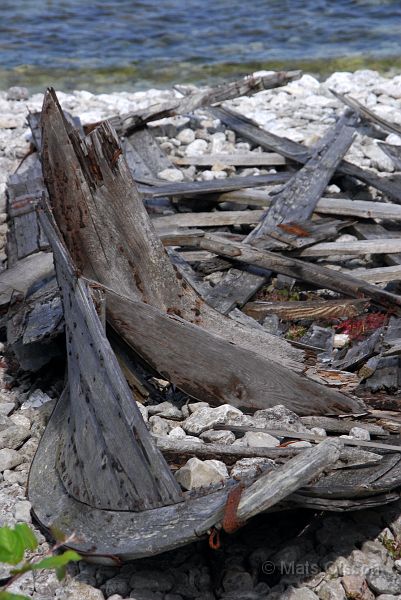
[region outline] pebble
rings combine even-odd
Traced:
[[[2,473],[6,470],[12,469],[23,462],[23,458],[20,453],[13,449],[5,448],[0,449],[0,472]]]
[[[182,129],[177,135],[177,139],[183,144],[187,145],[192,143],[195,139],[195,134],[193,130],[189,128],[184,128],[186,129]]]
[[[206,442],[211,443],[223,444],[228,445],[232,444],[235,440],[235,436],[233,432],[229,431],[207,430],[200,434],[200,438]]]
[[[183,172],[179,170],[174,168],[166,168],[158,173],[158,177],[167,181],[174,182],[179,182],[183,180],[184,178]]]
[[[182,425],[185,431],[190,434],[197,435],[207,430],[212,428],[216,425],[226,423],[230,417],[242,416],[242,412],[236,408],[228,404],[225,404],[217,408],[203,407],[198,410],[185,420]]]
[[[401,577],[393,572],[383,568],[375,567],[368,572],[366,576],[367,583],[376,594],[401,594]]]
[[[308,432],[308,429],[303,424],[300,418],[293,412],[282,405],[278,405],[271,408],[256,411],[253,416],[253,421],[255,425],[259,424],[267,429],[282,429],[297,432]]]
[[[280,444],[280,440],[267,433],[259,432],[252,432],[250,431],[245,433],[243,437],[239,439],[236,443],[242,444],[251,447],[264,447],[271,448],[276,447]]]
[[[197,156],[201,155],[205,153],[208,147],[208,143],[205,140],[201,139],[196,139],[188,145],[185,151],[186,156]]]
[[[350,429],[349,435],[354,438],[366,441],[370,441],[370,435],[368,430],[360,427],[354,427]]]
[[[374,595],[369,589],[366,581],[363,576],[355,575],[347,575],[342,578],[342,582],[347,598],[351,598],[357,600],[374,600]]]
[[[29,523],[32,521],[31,516],[31,509],[32,507],[30,501],[21,501],[16,503],[14,517],[17,522],[22,522]]]
[[[273,460],[266,458],[258,457],[253,458],[244,458],[237,461],[231,469],[230,476],[236,479],[240,479],[245,476],[250,477],[254,477],[265,471],[269,469],[275,468],[275,464]]]
[[[175,477],[182,487],[187,490],[205,487],[208,487],[209,485],[219,483],[228,478],[228,473],[226,465],[222,462],[214,459],[202,461],[194,456],[182,467],[175,473]]]

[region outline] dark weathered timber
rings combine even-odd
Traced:
[[[301,144],[288,139],[277,136],[260,128],[255,122],[232,111],[226,108],[214,108],[210,109],[214,116],[220,119],[226,126],[240,134],[244,138],[249,140],[265,149],[277,152],[290,159],[300,163],[305,163],[311,158],[311,152]],[[353,177],[387,194],[397,203],[401,203],[401,176],[397,174],[389,176],[379,176],[374,172],[357,166],[343,159],[338,166],[337,172],[343,174]]]
[[[245,177],[235,176],[225,179],[206,181],[201,181],[174,183],[160,183],[161,181],[150,180],[150,185],[139,185],[138,188],[145,198],[151,197],[154,198],[168,196],[182,197],[221,193],[241,189],[245,187],[249,188],[262,186],[284,184],[292,177],[290,173],[283,172],[264,175],[250,176]],[[146,179],[137,180],[138,184],[147,183]]]
[[[202,301],[188,285],[178,276],[152,226],[134,184],[124,158],[120,155],[118,141],[107,122],[94,130],[84,142],[71,131],[69,136],[52,93],[47,93],[44,106],[44,168],[55,215],[76,265],[86,276],[103,284],[108,294],[108,318],[116,330],[141,356],[152,357],[151,364],[160,371],[171,371],[172,381],[195,397],[207,396],[216,402],[226,394],[242,406],[262,398],[271,405],[275,402],[273,389],[282,403],[299,403],[298,386],[305,391],[302,412],[309,404],[311,412],[326,411],[329,405],[335,412],[355,410],[354,401],[295,374],[288,375],[288,368],[300,371],[303,367],[299,361],[303,353],[276,337],[225,318]],[[221,376],[221,381],[231,373],[235,374],[225,392],[213,385],[211,371],[207,376],[195,365],[206,364],[205,371],[210,370],[210,346],[214,344],[220,348],[219,360],[226,352],[231,359]],[[157,352],[160,334],[151,348],[149,343],[152,333],[143,328],[145,317],[149,327],[152,322],[154,335],[160,326],[169,331],[165,339],[169,346],[168,353]],[[188,330],[188,346],[182,364],[173,355],[183,350],[181,336]],[[256,378],[252,384],[241,375],[244,360]],[[282,396],[282,387],[284,379],[293,383]],[[184,368],[184,362],[191,362],[191,372]],[[200,357],[190,361],[190,350]],[[207,344],[201,342],[209,336],[214,339]],[[259,391],[264,376],[262,397]],[[147,302],[151,306],[141,306],[140,302]],[[255,374],[260,360],[259,375]],[[218,371],[218,360],[213,369]],[[137,318],[141,311],[143,320]]]
[[[349,300],[342,299],[338,300],[320,300],[275,302],[266,302],[260,301],[250,302],[245,305],[243,310],[247,314],[258,320],[263,320],[267,315],[275,314],[282,320],[295,320],[304,319],[323,320],[344,317],[348,318],[357,316],[365,311],[370,301],[366,300]]]
[[[345,114],[331,131],[327,133],[306,163],[274,197],[271,205],[257,227],[245,238],[244,243],[254,243],[257,239],[258,247],[262,244],[265,249],[277,247],[277,242],[269,236],[282,232],[278,226],[284,223],[294,223],[306,221],[311,217],[319,200],[326,188],[339,163],[351,144],[355,134],[354,119]],[[213,296],[210,300],[211,304],[219,310],[223,308],[225,313],[235,307],[234,301],[241,306],[254,295],[266,281],[266,276],[260,276],[244,271],[232,289],[232,305],[227,306],[227,297],[224,293],[224,278],[213,290]],[[223,305],[218,300],[219,287],[223,287]],[[239,294],[239,289],[244,290],[244,295]]]
[[[126,510],[137,511],[178,502],[182,499],[178,486],[161,454],[156,448],[146,427],[107,339],[86,285],[77,278],[71,261],[56,232],[55,224],[41,210],[40,219],[53,251],[57,276],[63,303],[66,333],[68,369],[69,418],[60,434],[60,445],[57,455],[57,469],[65,488],[72,497],[93,507],[114,510]]]
[[[331,89],[331,93],[348,107],[358,114],[365,120],[370,122],[378,126],[389,133],[394,133],[401,136],[401,127],[384,119],[376,114],[354,98],[348,95],[342,94]]]
[[[112,125],[120,136],[128,136],[137,129],[152,121],[164,118],[191,113],[198,108],[215,104],[240,96],[249,95],[264,90],[285,85],[301,76],[301,71],[281,71],[265,76],[248,76],[236,81],[199,91],[164,103],[160,103],[143,110],[110,119]]]
[[[371,423],[365,422],[360,420],[340,419],[329,417],[320,417],[308,416],[306,417],[300,417],[303,424],[309,427],[320,427],[331,433],[348,434],[353,427],[358,427],[367,430],[371,436],[386,437],[390,434],[381,426]]]
[[[42,176],[40,163],[36,154],[31,156],[30,165],[24,170],[19,170],[9,178],[7,189],[7,211],[10,223],[9,231],[7,237],[7,262],[9,267],[13,265],[19,260],[31,254],[48,248],[48,244],[38,222],[35,207],[44,190],[44,184]]]
[[[321,288],[326,288],[357,298],[365,297],[370,298],[376,303],[387,308],[394,310],[397,314],[401,314],[401,296],[383,290],[377,286],[370,284],[344,273],[315,264],[310,264],[302,260],[282,255],[276,252],[261,251],[249,245],[230,241],[211,234],[205,234],[204,238],[197,238],[196,244],[201,248],[222,256],[228,257],[236,261],[253,265],[257,267],[289,276],[299,280],[307,281]]]
[[[175,315],[166,314],[149,305],[122,297],[106,288],[107,306],[115,327],[131,344],[147,363],[157,370],[162,376],[193,397],[204,400],[213,405],[227,403],[246,410],[283,404],[298,414],[324,414],[328,411],[337,413],[363,410],[359,402],[316,384],[314,388],[310,381],[273,362],[269,362],[255,352],[227,343],[224,339],[192,324]],[[250,329],[252,335],[259,335],[259,330]],[[241,324],[234,322],[237,327]]]
[[[4,307],[9,304],[13,298],[23,298],[26,294],[31,286],[45,280],[47,280],[54,276],[54,270],[52,258],[50,254],[43,252],[39,252],[18,261],[10,268],[0,274],[0,307]]]
[[[390,231],[378,223],[356,223],[353,227],[358,237],[364,240],[382,240],[391,237],[401,237],[401,232],[394,231]],[[401,253],[388,253],[383,255],[384,262],[391,266],[401,265]]]

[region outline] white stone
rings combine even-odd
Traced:
[[[18,501],[15,506],[14,516],[17,522],[31,523],[32,519],[31,518],[31,503],[28,501]]]
[[[396,134],[392,133],[388,135],[385,141],[387,144],[401,146],[401,136],[400,136]]]
[[[56,592],[55,600],[104,600],[104,596],[101,590],[95,588],[83,582],[78,581],[74,580],[67,581],[62,588]]]
[[[178,182],[183,181],[184,177],[183,173],[179,170],[174,168],[168,168],[159,172],[158,175],[159,178],[162,179],[172,182]]]
[[[228,404],[225,404],[216,408],[205,407],[200,409],[187,418],[182,425],[185,431],[190,434],[198,435],[204,431],[211,429],[216,425],[223,424],[231,417],[242,416],[242,412],[236,408]]]
[[[349,344],[350,340],[349,335],[347,334],[335,334],[333,338],[333,348],[339,348],[337,349],[343,348]]]
[[[235,441],[235,435],[231,431],[207,430],[206,429],[199,437],[206,442],[213,443],[229,445]]]
[[[163,436],[168,434],[171,429],[171,427],[168,421],[156,415],[149,418],[150,429],[153,435],[158,436]]]
[[[148,411],[149,415],[158,415],[161,417],[170,419],[171,418],[178,418],[178,419],[182,418],[182,412],[170,402],[166,401],[156,405],[148,407]]]
[[[252,423],[257,427],[263,427],[267,429],[281,429],[298,432],[308,432],[308,429],[303,424],[299,416],[284,406],[282,405],[277,405],[271,408],[259,410],[255,412],[252,418]]]
[[[205,153],[208,147],[208,145],[206,141],[202,139],[195,139],[193,142],[188,145],[185,151],[186,156],[197,156],[201,155]]]
[[[243,444],[249,447],[276,447],[281,443],[278,439],[267,433],[261,432],[255,432],[247,431],[241,440]]]
[[[327,433],[325,429],[318,427],[312,427],[310,430],[313,434],[318,436],[325,437],[327,436]]]
[[[7,416],[14,410],[15,404],[12,402],[6,402],[4,403],[0,403],[0,416]]]
[[[177,139],[183,144],[191,144],[195,139],[195,134],[193,130],[189,128],[185,128],[177,134]]]
[[[25,416],[19,412],[16,413],[10,416],[10,419],[14,424],[27,430],[29,430],[31,426],[31,423],[29,419]]]
[[[226,138],[225,133],[221,132],[215,132],[211,137],[211,153],[214,154],[223,152],[225,148],[226,142]]]
[[[179,440],[183,439],[187,437],[185,431],[179,426],[172,428],[171,430],[168,434],[168,437],[175,440]]]
[[[212,484],[216,484],[221,482],[228,478],[228,472],[226,466],[223,462],[216,460],[208,460],[202,461],[195,457],[193,457],[182,467],[175,473],[175,477],[182,487],[187,490],[206,487]]]
[[[370,440],[370,436],[369,431],[363,428],[359,427],[354,427],[350,429],[349,435],[354,438],[367,441]]]
[[[23,458],[17,451],[12,449],[5,448],[0,450],[0,470],[1,474],[4,470],[12,469],[23,462]]]
[[[209,404],[205,402],[195,402],[197,403],[192,403],[188,404],[188,409],[190,414],[191,414],[197,411],[202,408],[210,408]]]
[[[274,468],[275,464],[273,460],[266,458],[260,458],[257,457],[253,458],[244,458],[237,461],[231,469],[230,476],[236,479],[240,479],[245,476],[252,477],[258,475],[269,468]]]

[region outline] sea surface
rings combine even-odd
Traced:
[[[50,84],[64,90],[79,89],[98,91],[145,89],[151,87],[169,87],[175,83],[211,83],[239,76],[258,69],[301,68],[323,76],[336,70],[354,70],[358,68],[371,68],[393,73],[401,73],[401,0],[227,0],[114,0],[94,1],[72,0],[0,0],[0,90],[12,85],[26,85],[34,92]]]

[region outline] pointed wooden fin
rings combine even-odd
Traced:
[[[59,474],[68,493],[76,499],[97,508],[138,511],[178,502],[182,499],[179,488],[163,457],[154,444],[106,337],[87,287],[76,275],[67,252],[60,240],[51,217],[41,210],[38,216],[53,250],[57,276],[63,302],[66,330],[70,403],[69,415],[61,436],[57,464]]]

